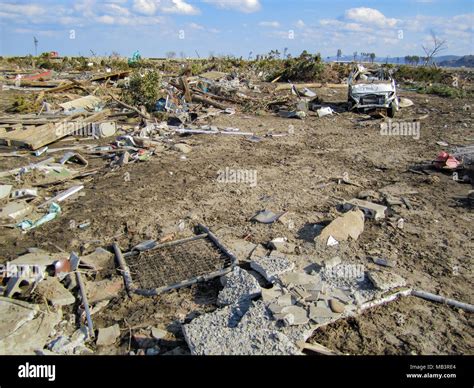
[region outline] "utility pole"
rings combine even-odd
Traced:
[[[37,56],[37,52],[38,42],[37,38],[34,36],[34,40],[35,52],[35,56]]]

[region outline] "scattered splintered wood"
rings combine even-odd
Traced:
[[[26,129],[18,129],[13,131],[0,134],[0,144],[5,144],[9,146],[13,146],[26,147],[32,150],[35,150],[69,135],[84,128],[88,125],[95,123],[106,118],[110,112],[110,110],[106,109],[102,111],[89,116],[82,114],[73,115],[56,123],[50,123],[35,127]]]
[[[150,120],[153,118],[144,110],[142,111],[137,108],[127,104],[124,102],[115,97],[113,94],[109,93],[107,94],[116,102],[120,105],[126,108],[135,112],[140,116],[146,120]]]
[[[334,351],[318,343],[310,343],[300,342],[296,344],[302,349],[304,349],[312,351],[319,354],[326,355],[341,355],[343,354],[337,351]]]
[[[300,88],[319,88],[323,87],[332,88],[347,88],[348,84],[340,84],[326,83],[328,84],[322,83],[306,83],[302,84],[294,84],[294,85],[297,89]],[[283,84],[281,84],[276,87],[275,91],[284,90],[288,90],[292,88],[293,84],[287,83]]]

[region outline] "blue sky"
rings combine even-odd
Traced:
[[[421,44],[429,44],[431,30],[447,42],[447,49],[442,54],[473,55],[474,17],[474,0],[391,0],[387,1],[305,0],[62,0],[0,1],[0,55],[19,55],[34,54],[33,36],[38,38],[38,52],[57,51],[62,55],[90,55],[92,51],[98,55],[110,55],[113,51],[128,57],[137,49],[146,57],[159,57],[172,50],[178,55],[196,56],[196,50],[201,56],[225,54],[248,57],[249,53],[265,53],[272,49],[285,50],[295,55],[305,49],[313,53],[320,52],[324,57],[336,55],[337,49],[350,56],[353,52],[374,52],[381,57],[414,54],[423,55]]]

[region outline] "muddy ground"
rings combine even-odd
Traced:
[[[193,226],[198,222],[205,224],[225,241],[242,238],[255,243],[265,243],[276,237],[285,237],[300,247],[297,266],[302,268],[337,255],[347,262],[364,265],[366,269],[376,268],[368,256],[387,257],[395,263],[394,271],[407,279],[407,285],[473,304],[473,208],[464,200],[472,185],[455,182],[449,173],[435,172],[417,174],[407,170],[412,166],[430,163],[443,148],[435,143],[442,140],[452,145],[465,145],[474,143],[472,99],[450,99],[401,91],[401,96],[413,99],[414,106],[399,111],[396,120],[408,121],[429,114],[421,122],[419,140],[409,136],[381,136],[380,131],[381,120],[347,112],[319,118],[313,112],[304,120],[279,118],[271,113],[222,115],[212,119],[211,123],[220,127],[235,127],[264,136],[270,132],[288,135],[280,137],[262,137],[261,142],[251,142],[240,136],[196,135],[174,139],[192,146],[192,151],[184,158],[178,151],[163,151],[146,162],[130,164],[112,173],[102,159],[89,159],[90,167],[103,167],[100,172],[87,180],[81,197],[63,203],[63,212],[60,218],[26,234],[7,228],[1,228],[0,247],[2,261],[14,259],[29,247],[39,247],[52,252],[62,250],[89,253],[99,246],[108,247],[116,240],[125,252],[140,241],[159,238],[173,232],[178,237],[191,235]],[[315,332],[312,339],[333,349],[352,354],[474,354],[473,316],[460,310],[410,297],[374,309],[354,318],[337,322]],[[148,326],[167,328],[172,333],[161,350],[188,353],[179,325],[200,313],[214,310],[220,283],[216,280],[156,297],[134,297],[132,302],[124,292],[95,317],[96,328],[118,323],[123,331],[120,348],[102,351],[108,353],[124,353],[135,347],[129,340],[129,332],[135,333]],[[390,185],[396,196],[405,196],[412,203],[412,210],[398,205],[389,208],[389,216],[404,218],[404,229],[399,229],[387,220],[366,222],[361,238],[324,250],[316,249],[313,242],[316,231],[313,225],[331,220],[338,214],[336,206],[341,200],[353,198],[362,190],[378,190]],[[257,185],[224,183],[217,181],[219,171],[227,168],[257,171]],[[253,223],[248,220],[261,208],[277,212],[288,211],[290,222],[267,225]],[[346,92],[342,90],[318,89],[318,93],[326,102],[345,103]],[[0,170],[21,166],[38,159],[32,158],[0,158]],[[344,173],[357,185],[335,184],[321,187]],[[89,219],[92,225],[85,231],[70,227]],[[72,144],[72,139],[54,145]]]

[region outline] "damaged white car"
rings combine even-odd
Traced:
[[[348,100],[349,110],[356,110],[366,112],[385,110],[389,117],[393,117],[399,108],[399,103],[396,91],[396,86],[395,81],[387,70],[383,68],[371,70],[367,69],[359,64],[350,74],[348,80]]]

